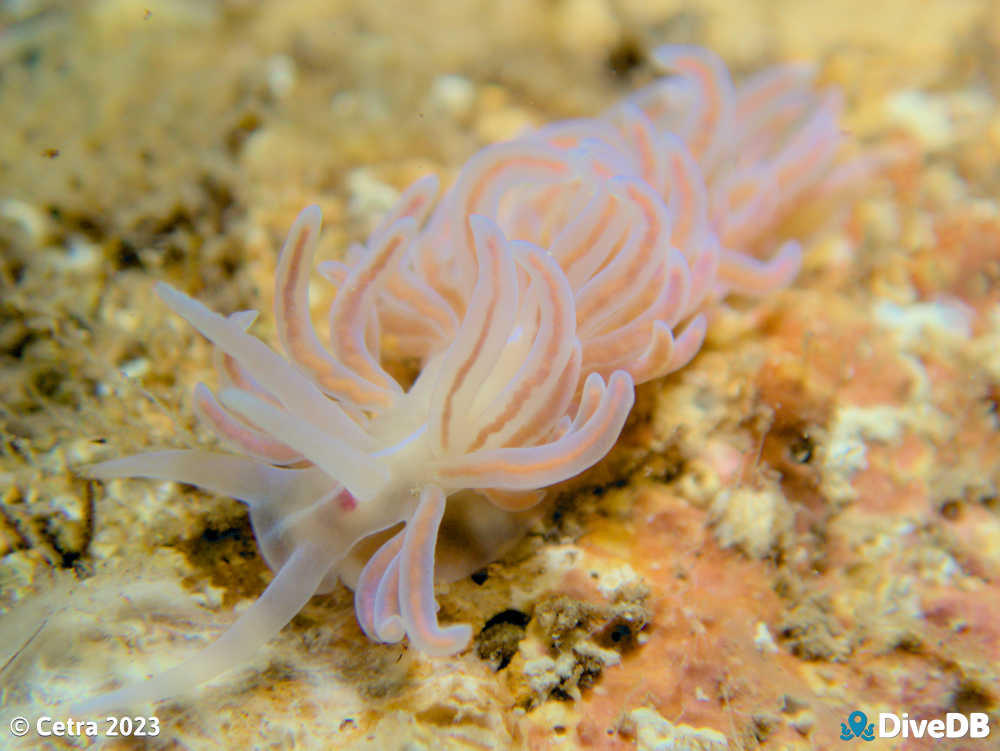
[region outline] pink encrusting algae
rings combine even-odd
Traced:
[[[696,354],[706,333],[704,309],[729,293],[764,295],[786,284],[799,270],[800,246],[791,240],[765,258],[777,222],[802,201],[835,187],[840,136],[837,95],[811,91],[807,74],[796,68],[775,68],[734,87],[722,61],[704,49],[669,46],[655,52],[657,63],[675,73],[635,93],[602,117],[555,123],[474,155],[439,202],[437,179],[428,176],[412,185],[366,243],[352,247],[345,262],[325,262],[318,269],[337,289],[324,342],[309,317],[308,278],[320,231],[320,210],[313,206],[300,213],[282,250],[275,280],[274,313],[284,357],[247,332],[256,312],[220,316],[163,282],[156,286],[162,300],[216,345],[220,389],[195,386],[195,410],[238,455],[199,450],[160,451],[106,462],[89,468],[92,477],[148,477],[189,483],[245,501],[263,557],[277,574],[265,591],[214,644],[188,661],[147,681],[87,700],[76,708],[83,715],[180,693],[240,662],[283,627],[314,593],[328,591],[341,580],[354,587],[357,619],[368,638],[386,643],[403,640],[431,656],[462,651],[472,635],[468,624],[439,625],[434,591],[435,546],[450,494],[472,490],[502,512],[521,511],[542,499],[540,489],[573,477],[604,457],[618,438],[634,401],[634,386],[682,367]],[[382,368],[383,343],[395,354],[418,358],[422,369],[407,389]]]

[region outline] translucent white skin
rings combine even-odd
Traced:
[[[311,544],[303,544],[297,548],[257,601],[211,646],[197,655],[143,683],[135,684],[77,703],[70,708],[70,714],[79,717],[94,717],[110,711],[160,699],[184,692],[240,663],[248,660],[260,645],[274,637],[314,594],[326,570],[329,554]]]
[[[653,58],[675,74],[638,92],[601,118],[557,123],[474,155],[435,209],[437,178],[426,177],[411,186],[367,242],[353,247],[346,262],[324,262],[318,271],[338,288],[326,337],[319,336],[309,316],[309,277],[320,231],[320,211],[314,205],[303,210],[289,233],[276,272],[273,310],[284,357],[247,332],[257,313],[247,310],[224,317],[164,283],[156,286],[162,300],[216,345],[221,389],[195,386],[195,410],[239,456],[199,450],[161,451],[105,462],[87,470],[93,478],[146,477],[190,483],[246,502],[262,555],[276,575],[262,596],[212,646],[180,665],[147,681],[88,700],[71,709],[77,715],[95,714],[181,693],[242,661],[286,624],[312,595],[334,587],[354,549],[375,550],[356,574],[355,609],[363,632],[376,642],[402,641],[430,655],[450,655],[466,647],[472,632],[468,624],[439,625],[434,594],[436,543],[451,493],[472,489],[506,515],[529,508],[543,497],[541,489],[582,472],[606,455],[618,438],[634,400],[634,384],[670,373],[694,358],[706,334],[705,306],[731,292],[762,295],[788,283],[800,268],[801,247],[792,239],[765,261],[755,254],[761,236],[797,201],[822,191],[839,141],[837,96],[810,93],[806,71],[776,68],[735,87],[720,59],[704,49],[667,45]],[[381,365],[383,339],[391,339],[394,353],[419,358],[423,367],[414,385],[405,390]]]
[[[338,565],[359,540],[403,521],[405,526],[389,556],[380,550],[361,574],[356,595],[359,620],[366,633],[382,642],[408,638],[413,647],[432,655],[449,655],[464,648],[472,634],[469,625],[438,626],[434,596],[435,544],[449,491],[471,488],[516,491],[541,487],[575,476],[605,455],[618,437],[633,403],[632,378],[616,371],[608,385],[592,373],[575,422],[549,441],[572,399],[578,379],[580,343],[575,336],[574,300],[553,258],[527,243],[509,243],[489,219],[472,217],[478,264],[475,301],[465,314],[451,345],[430,360],[409,392],[399,390],[384,413],[356,422],[286,361],[244,330],[244,318],[224,318],[166,285],[157,285],[160,296],[254,378],[254,391],[228,386],[218,395],[216,423],[226,420],[228,440],[258,448],[261,435],[305,458],[305,467],[276,467],[257,459],[194,450],[156,452],[102,463],[88,469],[92,477],[137,476],[187,482],[246,501],[263,554],[277,574],[265,592],[218,641],[188,661],[145,682],[91,699],[73,709],[79,713],[96,713],[181,693],[246,659],[259,644],[275,635],[315,592],[330,588]],[[311,208],[295,227],[311,233]],[[515,439],[534,440],[534,445],[506,445]],[[529,346],[508,346],[522,338]],[[303,247],[292,235],[290,247]],[[418,501],[410,490],[422,487]],[[300,331],[312,325],[300,320]],[[516,315],[520,308],[534,315]]]

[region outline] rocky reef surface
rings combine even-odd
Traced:
[[[212,445],[191,409],[190,388],[212,368],[211,347],[150,294],[162,278],[224,311],[267,307],[279,242],[302,206],[319,203],[327,220],[320,254],[332,259],[369,230],[411,180],[431,170],[447,179],[475,149],[552,120],[597,112],[653,76],[646,54],[662,42],[695,42],[715,49],[739,76],[782,60],[806,61],[846,95],[845,125],[864,148],[894,148],[900,157],[833,216],[796,216],[793,230],[806,238],[803,272],[791,287],[760,302],[717,309],[704,350],[682,371],[644,385],[618,446],[601,465],[553,490],[531,532],[499,561],[439,591],[442,620],[470,622],[479,633],[468,652],[436,659],[363,638],[346,587],[313,600],[253,661],[191,695],[157,705],[158,737],[105,739],[104,748],[541,749],[840,749],[841,724],[854,709],[934,719],[951,712],[984,712],[1000,733],[1000,108],[1000,19],[990,1],[746,0],[403,3],[89,0],[85,2],[20,1],[0,4],[0,698],[4,748],[85,748],[88,739],[7,735],[11,717],[63,716],[62,702],[175,664],[212,639],[270,580],[241,503],[170,483],[86,480],[75,471],[90,462],[152,448]],[[254,330],[273,341],[273,319],[264,314]],[[925,741],[897,738],[894,749],[921,748]]]

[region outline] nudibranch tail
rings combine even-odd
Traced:
[[[75,704],[70,707],[70,714],[79,717],[96,716],[148,702],[154,702],[187,692],[237,665],[247,662],[260,647],[276,635],[301,609],[315,593],[326,572],[336,563],[329,551],[309,543],[296,549],[260,597],[214,642],[202,651],[179,665],[148,679]]]

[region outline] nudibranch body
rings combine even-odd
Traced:
[[[149,680],[84,702],[77,710],[86,714],[179,693],[239,663],[286,624],[311,596],[343,581],[354,588],[357,619],[368,638],[385,643],[402,641],[430,655],[451,655],[468,645],[471,627],[437,623],[434,578],[463,573],[461,562],[447,574],[434,564],[439,529],[456,499],[477,498],[486,522],[517,514],[539,503],[545,489],[598,463],[615,444],[632,406],[634,385],[679,369],[695,355],[706,333],[705,308],[729,293],[763,295],[786,284],[798,271],[801,249],[791,240],[763,261],[770,232],[784,214],[811,196],[834,190],[843,179],[834,162],[840,142],[837,96],[811,91],[806,73],[781,67],[734,86],[721,60],[703,48],[665,47],[654,58],[673,74],[641,90],[601,117],[556,123],[475,154],[439,201],[437,179],[427,176],[410,187],[366,243],[352,247],[345,262],[320,263],[319,272],[337,288],[324,341],[309,318],[308,279],[321,227],[318,207],[302,211],[281,253],[275,281],[274,314],[283,356],[247,332],[257,313],[220,315],[162,282],[156,288],[162,300],[216,345],[220,389],[195,386],[195,410],[236,453],[189,450],[162,451],[109,461],[89,468],[92,477],[150,477],[189,483],[245,501],[262,554],[276,575],[263,594],[214,644],[185,663]],[[391,340],[393,353],[418,358],[422,369],[406,388],[383,367],[383,342]]]

